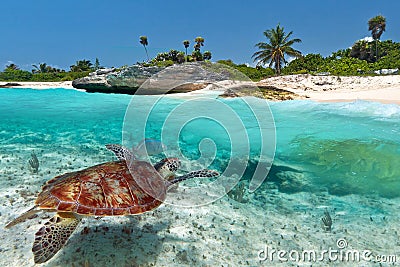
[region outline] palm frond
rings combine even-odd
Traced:
[[[276,28],[268,29],[263,32],[264,36],[267,38],[267,42],[260,42],[255,45],[259,50],[252,55],[253,61],[258,61],[256,65],[265,65],[269,63],[269,67],[275,66],[276,71],[279,75],[282,66],[287,63],[285,56],[286,55],[298,57],[301,56],[301,52],[290,47],[295,43],[299,43],[302,41],[299,38],[291,39],[290,38],[293,33],[292,31],[286,34],[283,27],[278,24]]]

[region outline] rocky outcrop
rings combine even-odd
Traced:
[[[269,100],[274,101],[279,101],[299,99],[303,99],[306,97],[303,97],[287,90],[280,89],[275,86],[268,85],[264,84],[245,82],[240,83],[236,82],[229,85],[222,86],[226,90],[219,97],[230,98],[252,96]]]
[[[188,63],[172,66],[167,68],[154,66],[146,67],[139,65],[135,65],[120,69],[101,69],[89,74],[89,76],[74,80],[72,84],[74,88],[83,89],[89,92],[115,93],[134,94],[164,94],[188,92],[205,88],[209,84],[218,81],[229,79],[228,74],[226,73],[215,71],[210,64]]]
[[[1,84],[0,83],[0,88],[9,88],[17,86],[21,86],[21,85],[20,83],[10,82],[9,83]]]
[[[208,90],[221,91],[221,97],[226,97],[230,98],[235,97],[253,96],[270,100],[286,100],[303,98],[295,94],[264,83],[255,83],[241,73],[224,65],[202,62],[193,62],[195,63],[178,64],[166,68],[153,66],[147,67],[136,65],[119,69],[101,69],[89,74],[89,76],[74,80],[72,84],[74,88],[84,89],[88,92],[135,94],[147,95],[181,93],[185,93],[203,89],[212,83]]]
[[[161,71],[164,68],[154,67],[144,67],[139,65],[135,65],[130,67],[119,69],[112,68],[110,69],[100,69],[96,71],[89,74],[89,76],[77,79],[72,82],[72,87],[79,89],[83,89],[89,92],[116,93],[134,94],[139,87],[150,77],[155,74]]]

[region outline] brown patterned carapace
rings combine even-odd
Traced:
[[[166,185],[164,180],[151,164],[143,161],[134,161],[129,170],[125,161],[115,161],[101,164],[79,171],[65,174],[56,177],[47,182],[38,196],[36,203],[40,209],[54,210],[60,212],[73,212],[79,214],[101,216],[120,215],[139,214],[153,209],[159,206],[165,198],[166,194]]]

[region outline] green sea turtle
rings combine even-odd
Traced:
[[[35,206],[6,225],[6,229],[24,221],[39,211],[52,212],[58,212],[36,232],[32,249],[35,263],[44,263],[53,257],[64,245],[76,228],[84,216],[111,216],[134,215],[150,211],[160,206],[165,199],[168,188],[172,185],[191,178],[210,178],[220,176],[217,171],[205,169],[194,171],[177,177],[173,174],[180,166],[180,161],[176,158],[165,158],[153,166],[148,162],[137,160],[133,154],[126,148],[119,145],[106,145],[107,149],[113,151],[119,160],[108,162],[74,172],[64,174],[51,179],[44,185],[35,202]]]

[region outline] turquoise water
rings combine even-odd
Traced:
[[[276,145],[275,164],[267,180],[282,185],[282,175],[276,175],[288,169],[302,176],[291,178],[297,180],[279,188],[285,192],[311,191],[326,191],[335,195],[358,194],[375,194],[386,197],[398,197],[400,193],[400,168],[398,168],[400,159],[400,107],[396,105],[385,105],[371,102],[359,101],[352,103],[315,103],[308,101],[270,102],[271,109],[274,119],[268,127],[276,126]],[[132,145],[139,140],[134,132],[129,135],[123,134],[125,114],[132,96],[119,95],[89,94],[73,90],[56,89],[46,90],[16,89],[1,89],[0,94],[0,135],[1,153],[17,152],[22,149],[40,149],[44,151],[65,149],[65,153],[69,153],[72,148],[78,148],[94,155],[108,143],[122,143]],[[168,138],[164,139],[171,149],[179,149],[183,156],[191,160],[199,159],[201,155],[199,144],[203,138],[215,139],[216,151],[209,152],[215,156],[210,166],[223,171],[231,154],[230,132],[224,126],[206,118],[186,123],[179,133],[179,147],[175,148],[168,143]],[[222,101],[239,112],[240,118],[247,130],[250,148],[249,161],[244,179],[250,179],[260,151],[258,147],[260,138],[258,126],[254,124],[254,118],[242,104],[238,98]],[[153,111],[146,126],[145,136],[151,138],[160,138],[166,114],[170,114],[172,109],[186,101],[174,98],[164,98]],[[175,119],[185,114],[178,111],[168,124],[173,124]],[[146,105],[147,96],[141,96],[140,103]]]
[[[350,249],[368,249],[379,255],[400,254],[398,243],[400,175],[399,167],[400,151],[400,106],[360,101],[349,103],[315,103],[310,101],[270,102],[270,109],[261,103],[254,102],[251,111],[242,99],[221,99],[219,103],[238,115],[216,109],[211,102],[184,108],[188,100],[171,97],[165,98],[153,108],[144,128],[134,127],[146,113],[142,113],[155,98],[143,96],[133,101],[131,96],[123,95],[88,94],[80,91],[60,89],[41,90],[23,89],[0,89],[0,224],[5,225],[32,206],[42,184],[57,175],[82,169],[115,158],[103,145],[115,142],[134,147],[144,135],[149,138],[161,138],[167,149],[163,154],[181,157],[184,171],[200,168],[199,163],[208,165],[229,176],[243,178],[231,193],[210,205],[188,208],[164,205],[152,212],[137,216],[86,218],[61,250],[43,266],[299,266],[298,262],[259,261],[258,252],[267,246],[271,249],[296,250],[337,248],[338,241],[348,240]],[[0,266],[33,266],[32,245],[35,233],[52,215],[43,211],[32,219],[0,232],[2,257]],[[277,141],[273,164],[267,178],[253,194],[246,190],[260,161],[260,152],[269,157]],[[38,173],[30,172],[27,161],[33,151],[41,162]],[[330,212],[333,222],[331,231],[322,230],[321,220],[325,210]],[[347,264],[339,261],[335,266],[378,266],[377,262],[351,262]],[[169,192],[168,196],[181,195],[195,179],[178,187],[177,193]],[[299,262],[304,265],[327,266],[328,260],[324,262]],[[262,124],[258,125],[254,119],[259,112]],[[149,159],[155,162],[165,155],[161,154]],[[229,168],[229,161],[235,161],[234,168]],[[238,166],[246,167],[243,176]]]

